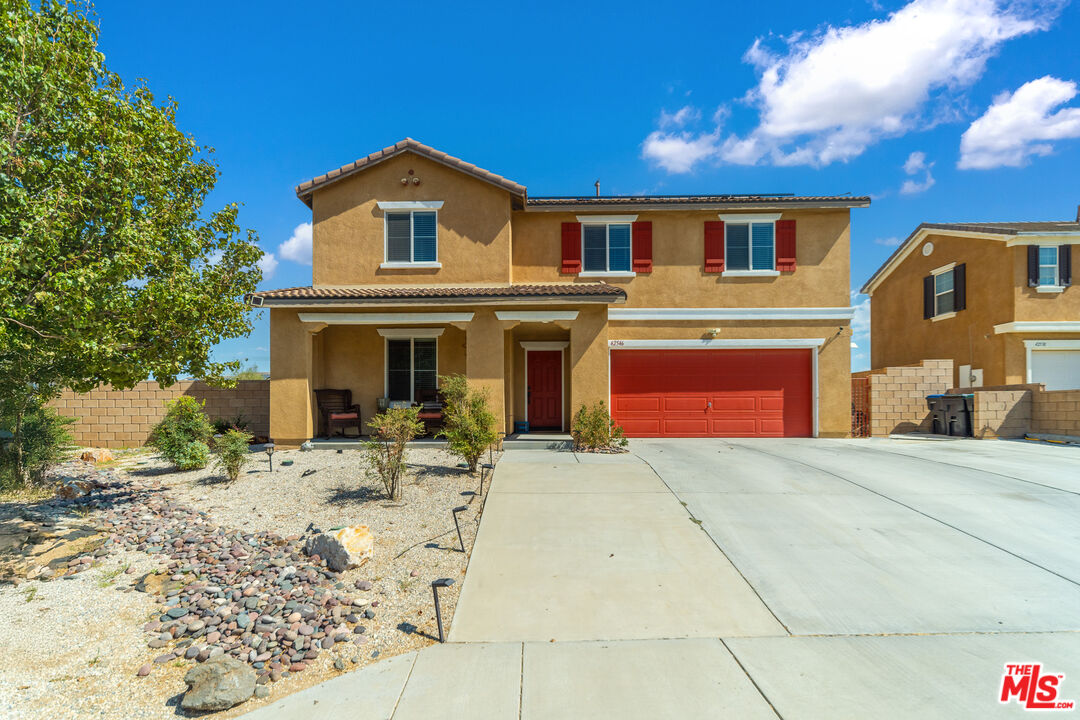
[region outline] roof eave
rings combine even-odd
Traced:
[[[655,203],[616,202],[606,203],[587,202],[577,203],[532,203],[526,200],[524,211],[529,212],[576,212],[602,209],[606,210],[647,211],[683,210],[688,209],[703,211],[738,210],[832,209],[866,208],[870,206],[870,199],[861,199],[826,201],[792,201],[788,202],[772,200],[764,202],[677,202]]]

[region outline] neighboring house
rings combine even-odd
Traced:
[[[631,436],[847,436],[850,426],[849,208],[870,205],[866,197],[759,195],[592,197],[529,197],[523,186],[409,139],[298,186],[297,195],[313,210],[313,286],[253,293],[248,302],[271,310],[271,434],[277,443],[295,444],[317,433],[314,389],[349,388],[367,422],[385,397],[391,403],[411,403],[430,396],[441,374],[462,373],[488,392],[501,431],[528,420],[531,430],[567,431],[573,414],[581,405],[609,401],[613,416]]]
[[[871,297],[871,356],[873,368],[911,364],[926,359],[952,359],[958,372],[954,380],[958,388],[1024,383],[1044,383],[1049,390],[1080,388],[1080,290],[1072,288],[1072,268],[1080,241],[1080,210],[1076,222],[922,223],[861,289]]]

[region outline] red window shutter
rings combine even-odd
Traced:
[[[724,246],[725,242],[724,221],[705,221],[705,237],[704,248],[705,252],[704,271],[708,273],[719,273],[724,271]]]
[[[561,272],[565,274],[575,274],[580,272],[582,268],[581,247],[581,224],[576,222],[562,222],[562,257]]]
[[[637,272],[650,273],[652,269],[652,221],[639,221],[632,224],[632,271]]]
[[[796,268],[796,220],[780,220],[775,223],[776,243],[776,270],[783,272],[793,272]]]

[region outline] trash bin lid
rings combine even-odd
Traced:
[[[947,395],[941,394],[931,394],[926,396],[927,399],[934,398],[940,398],[947,397]]]

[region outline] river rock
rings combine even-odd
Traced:
[[[242,662],[225,655],[220,655],[190,669],[183,679],[188,686],[180,705],[183,709],[203,712],[225,710],[248,700],[254,692],[256,683],[256,674],[254,670]]]

